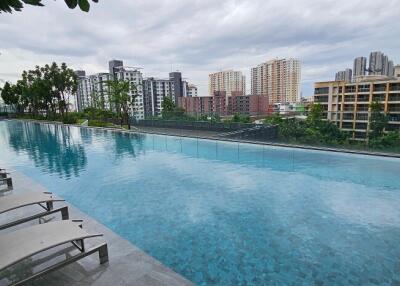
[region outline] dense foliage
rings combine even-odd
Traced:
[[[5,104],[10,105],[20,114],[26,112],[30,113],[34,116],[44,116],[49,119],[60,117],[64,119],[68,117],[69,105],[69,97],[76,92],[77,86],[77,77],[73,70],[69,68],[63,62],[59,67],[55,62],[50,65],[46,65],[42,67],[36,65],[35,70],[23,71],[21,78],[16,84],[6,83],[0,92]]]
[[[192,118],[186,114],[184,109],[176,106],[172,99],[169,97],[164,97],[164,99],[162,103],[162,119],[169,120],[192,120],[195,118]]]
[[[113,80],[107,81],[107,85],[109,89],[110,103],[115,111],[119,119],[120,119],[121,125],[126,124],[128,125],[128,129],[130,129],[130,113],[135,111],[134,109],[136,96],[138,96],[137,87],[134,83],[128,81],[115,79]]]
[[[323,111],[321,105],[315,104],[310,107],[309,115],[306,120],[303,120],[295,118],[284,118],[279,115],[274,115],[265,119],[265,123],[276,125],[278,125],[278,139],[286,142],[295,143],[303,143],[319,145],[338,145],[343,144],[348,141],[348,137],[346,133],[342,132],[334,123],[323,119]]]
[[[0,13],[2,12],[11,13],[14,11],[21,11],[23,8],[25,3],[26,4],[36,6],[44,6],[42,2],[42,0],[1,0],[0,3]],[[80,9],[85,12],[88,12],[90,8],[90,4],[88,0],[64,0],[67,5],[70,9],[74,9],[75,7],[79,6]],[[98,3],[98,0],[92,0],[93,2]]]

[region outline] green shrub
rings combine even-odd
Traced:
[[[97,127],[107,127],[108,125],[108,123],[100,121],[101,120],[89,120],[88,122],[88,126]]]
[[[69,116],[65,116],[62,118],[62,122],[65,124],[76,124],[78,120],[75,116],[71,115],[67,115]]]

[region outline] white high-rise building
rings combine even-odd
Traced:
[[[192,84],[188,84],[187,91],[187,97],[197,97],[198,95],[198,90],[197,86],[196,86]]]
[[[340,71],[336,73],[335,77],[335,81],[340,81],[351,82],[352,80],[352,70],[347,68],[343,71]]]
[[[226,92],[226,97],[230,97],[234,91],[234,93],[240,93],[245,96],[246,92],[246,80],[244,75],[239,71],[228,70],[209,74],[209,95],[214,95],[215,92]]]
[[[86,108],[90,107],[94,107],[104,109],[110,109],[110,102],[108,94],[108,90],[107,81],[111,79],[110,74],[106,73],[98,73],[93,75],[87,76],[83,74],[79,74],[77,94],[76,95],[77,107],[79,111],[83,111]]]
[[[159,116],[162,112],[163,108],[162,109],[163,102],[165,97],[169,97],[175,103],[175,90],[174,81],[168,79],[164,79],[148,78],[144,80],[144,95],[145,113],[145,117]]]
[[[138,68],[128,67],[122,67],[118,68],[115,74],[116,79],[130,82],[131,87],[129,93],[130,96],[136,96],[134,103],[131,110],[131,114],[138,120],[142,120],[145,118],[144,101],[143,82],[143,78],[142,74]]]
[[[83,111],[85,108],[92,107],[109,110],[116,110],[113,105],[109,96],[109,87],[107,81],[115,79],[129,81],[131,85],[131,88],[129,92],[130,96],[137,95],[131,110],[131,113],[137,120],[144,119],[144,108],[143,85],[142,73],[137,68],[119,67],[114,70],[113,76],[109,73],[99,73],[92,75],[86,76],[83,71],[77,71],[78,79],[78,88],[76,94],[76,103],[78,111]]]
[[[270,104],[289,102],[298,102],[300,98],[301,65],[299,60],[291,58],[289,59],[275,59],[259,65],[251,69],[251,95],[263,95],[268,96]]]
[[[355,57],[353,68],[353,75],[354,77],[363,76],[366,74],[367,66],[367,58],[365,57],[357,57],[356,59]]]

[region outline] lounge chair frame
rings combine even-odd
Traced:
[[[9,177],[6,176],[5,178],[3,177],[0,178],[0,182],[2,182],[7,185],[7,188],[6,189],[2,189],[0,192],[6,192],[11,191],[13,190],[13,186],[12,179],[13,178]]]
[[[53,203],[56,202],[62,202],[66,200],[58,199],[52,199],[54,200],[49,200],[45,202],[39,202],[26,203],[13,208],[11,208],[6,211],[5,212],[13,210],[18,208],[37,204],[38,205],[46,211],[42,212],[41,212],[37,214],[20,219],[1,225],[0,226],[0,230],[6,229],[11,227],[31,221],[36,219],[40,219],[46,216],[60,212],[62,220],[68,220],[69,218],[69,213],[68,206],[65,206],[55,209]],[[51,194],[53,193],[48,192],[44,192],[44,194],[52,195]]]
[[[39,250],[24,257],[19,257],[18,260],[14,261],[1,270],[2,271],[20,262],[25,259],[35,255],[62,245],[70,243],[81,252],[73,256],[62,261],[52,265],[38,272],[33,274],[28,277],[13,283],[12,286],[23,285],[28,282],[43,276],[49,273],[64,267],[65,266],[75,262],[94,253],[98,252],[100,264],[104,264],[109,261],[108,254],[108,247],[106,241],[96,246],[86,250],[84,243],[85,240],[91,238],[103,236],[102,234],[89,234],[87,233],[73,239],[69,239],[62,241],[58,243],[54,243]],[[74,220],[72,222],[79,222],[82,220]],[[78,225],[78,227],[82,228],[82,225]]]

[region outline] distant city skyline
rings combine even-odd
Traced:
[[[344,70],[336,72],[335,77],[336,81],[340,80],[350,82],[360,76],[371,75],[375,75],[394,76],[394,69],[395,65],[394,61],[390,59],[388,55],[387,55],[381,51],[373,51],[369,53],[369,57],[361,56],[354,59],[353,65],[353,69],[347,68]]]
[[[45,7],[26,7],[21,13],[1,14],[0,31],[2,38],[0,45],[0,80],[16,81],[23,70],[52,62],[66,62],[71,68],[85,70],[90,74],[107,70],[103,63],[113,58],[121,59],[135,66],[143,67],[143,75],[163,78],[171,72],[179,70],[193,83],[198,86],[198,96],[208,95],[208,73],[230,69],[241,71],[248,81],[245,93],[250,93],[250,68],[274,58],[299,58],[302,64],[302,96],[313,95],[313,82],[330,79],[337,71],[353,67],[352,59],[357,56],[368,56],[371,51],[382,51],[396,63],[400,63],[400,41],[396,21],[398,17],[398,2],[394,0],[385,1],[385,5],[373,0],[323,2],[286,0],[278,1],[250,0],[192,1],[155,0],[141,1],[118,0],[118,4],[112,1],[100,1],[88,14],[66,9],[64,1],[47,1]],[[315,15],[324,15],[317,20]]]

